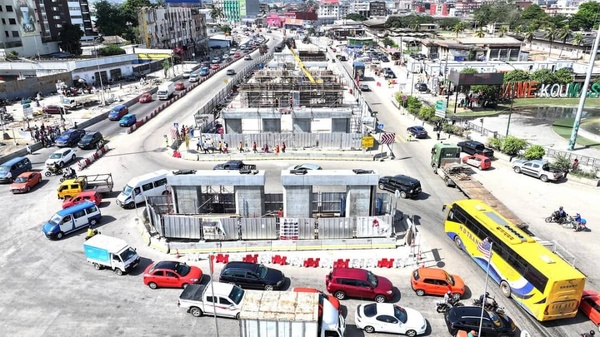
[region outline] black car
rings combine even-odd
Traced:
[[[85,131],[83,130],[73,129],[69,129],[60,135],[55,141],[55,145],[59,147],[71,147],[77,144],[81,139],[85,133]]]
[[[96,131],[92,131],[85,134],[81,139],[78,144],[77,144],[79,148],[84,149],[92,149],[97,147],[97,145],[102,143],[103,141],[103,137],[101,133]]]
[[[400,175],[393,176],[385,176],[379,179],[379,189],[387,191],[394,193],[398,190],[402,198],[415,197],[422,192],[420,181],[414,178],[404,175]]]
[[[269,268],[261,264],[246,262],[228,262],[221,271],[219,282],[235,284],[243,288],[251,288],[265,290],[280,290],[283,286],[285,282],[285,276],[281,271]]]
[[[412,126],[406,129],[409,134],[411,134],[416,138],[420,139],[424,139],[428,137],[428,134],[426,130],[423,126]]]
[[[456,144],[461,148],[461,151],[470,154],[480,154],[491,159],[494,155],[494,151],[486,147],[483,143],[477,141],[469,140],[467,141],[462,141]]]
[[[384,78],[387,79],[395,79],[397,78],[394,72],[390,70],[391,71],[389,71],[384,74]]]
[[[445,312],[445,320],[449,333],[454,336],[459,330],[468,331],[474,330],[478,332],[482,311],[481,307],[475,306],[456,306]],[[484,310],[483,315],[482,336],[491,337],[511,337],[515,336],[516,327],[513,321],[506,315]]]
[[[380,57],[379,55],[379,60],[382,62],[389,62],[389,58],[387,56],[383,55],[381,55]]]
[[[423,83],[416,83],[415,85],[415,89],[420,92],[428,92],[429,90],[427,84]]]

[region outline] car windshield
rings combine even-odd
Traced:
[[[48,222],[53,225],[57,225],[61,223],[62,221],[62,217],[60,215],[56,214],[48,221]]]
[[[61,153],[54,153],[52,154],[51,154],[49,158],[52,159],[60,159],[62,157]]]
[[[176,272],[181,276],[185,276],[189,273],[191,269],[187,264],[181,263],[176,266]]]
[[[368,282],[374,286],[376,288],[378,285],[378,281],[377,276],[373,274],[369,271],[367,271],[367,278]]]
[[[82,141],[90,141],[93,137],[93,135],[89,134],[87,135],[85,135],[82,139]]]
[[[266,277],[268,272],[268,268],[261,264],[258,268],[258,274],[261,279],[267,278]]]
[[[5,173],[9,172],[9,168],[5,166],[0,166],[0,173]]]
[[[126,196],[130,196],[133,190],[133,188],[131,186],[127,185],[126,186],[122,192],[122,194]]]
[[[372,317],[376,315],[377,313],[377,304],[373,303],[372,304],[364,305],[364,309],[363,310],[366,317]]]
[[[408,318],[406,310],[399,306],[394,306],[394,316],[403,323],[406,323]]]
[[[127,261],[136,255],[136,251],[133,248],[129,247],[129,248],[121,253],[120,256],[123,262],[125,262]]]
[[[17,183],[22,183],[27,181],[27,178],[25,177],[17,177],[14,182]]]
[[[241,288],[237,286],[233,286],[232,290],[228,297],[234,302],[234,303],[239,305],[241,301],[243,298],[245,291]]]
[[[446,277],[446,281],[449,282],[447,283],[453,286],[455,285],[455,282],[453,277],[447,273],[445,273]]]

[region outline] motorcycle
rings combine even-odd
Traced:
[[[587,223],[586,219],[583,219],[583,218],[578,222],[574,221],[574,231],[577,232],[583,231],[587,231],[588,229],[586,225]]]
[[[504,314],[504,308],[500,307],[495,299],[496,298],[491,297],[488,295],[484,297],[486,297],[484,309],[487,311],[495,312],[499,314]],[[481,307],[484,296],[480,296],[482,297],[473,300],[473,305]],[[492,299],[492,302],[489,302],[488,299]]]
[[[554,211],[551,216],[545,218],[545,222],[548,223],[554,223],[563,224],[567,222],[569,217],[570,216],[566,215],[563,217],[559,216],[559,211]]]
[[[436,311],[439,313],[444,313],[451,308],[457,306],[465,306],[457,299],[449,299],[448,302],[444,301],[437,302],[436,305]]]
[[[57,168],[53,166],[49,166],[46,171],[45,174],[46,177],[49,177],[54,174],[55,175],[62,175],[63,173],[62,169],[61,168]]]
[[[67,175],[67,172],[64,172],[63,175],[60,179],[61,183],[62,182],[66,180],[78,178],[77,177],[76,171],[71,169]]]

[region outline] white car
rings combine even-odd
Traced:
[[[74,150],[70,148],[63,148],[52,153],[46,161],[45,164],[48,167],[53,165],[57,162],[60,167],[64,167],[67,163],[76,159],[76,155]]]
[[[198,82],[199,80],[199,74],[195,73],[191,73],[189,77],[189,82],[191,83]]]
[[[192,72],[187,71],[183,73],[182,76],[185,80],[186,79],[190,77],[191,73]]]
[[[368,333],[376,332],[383,332],[399,334],[403,334],[412,337],[426,333],[427,323],[421,313],[413,309],[402,307],[389,303],[373,303],[371,304],[362,304],[357,307],[355,321],[357,327]]]

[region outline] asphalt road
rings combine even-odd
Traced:
[[[213,318],[195,318],[176,307],[179,289],[152,290],[142,284],[141,273],[150,262],[168,257],[145,246],[135,227],[135,211],[122,209],[115,204],[116,193],[106,199],[101,208],[104,216],[100,228],[101,233],[122,238],[135,247],[143,258],[142,264],[130,275],[118,276],[109,271],[97,271],[85,262],[82,247],[85,233],[81,232],[59,241],[48,241],[41,232],[41,222],[49,218],[61,205],[55,194],[58,178],[53,176],[29,194],[11,196],[6,187],[0,190],[0,204],[4,205],[5,225],[0,235],[0,243],[4,248],[0,256],[1,275],[0,312],[3,318],[0,323],[4,335],[35,336],[110,336],[119,335],[170,336],[189,335],[201,330],[204,336],[217,336]],[[319,162],[324,169],[370,168],[382,175],[402,173],[421,179],[424,192],[418,200],[400,200],[397,206],[404,214],[413,218],[422,236],[422,245],[428,249],[437,248],[442,261],[426,261],[427,265],[437,265],[462,276],[469,288],[466,304],[483,292],[485,274],[463,254],[457,251],[443,234],[441,204],[465,197],[455,189],[445,187],[441,179],[430,172],[428,160],[430,147],[436,141],[430,139],[396,145],[396,160],[383,162]],[[131,135],[116,133],[111,138],[111,152],[84,172],[89,174],[110,172],[114,175],[116,192],[131,178],[161,168],[211,169],[214,162],[189,162],[167,156],[162,136],[174,122],[192,124],[194,112],[224,85],[225,73],[220,73],[176,103]],[[573,233],[555,225],[547,225],[540,222],[559,203],[570,209],[576,206],[591,216],[596,193],[596,189],[570,184],[546,184],[532,178],[516,175],[500,161],[494,161],[496,169],[478,174],[480,179],[521,217],[532,224],[532,229],[542,237],[575,242],[590,253],[597,238],[597,233]],[[375,269],[376,273],[390,278],[398,290],[395,299],[399,304],[421,311],[429,322],[428,336],[448,336],[442,315],[435,313],[435,297],[417,297],[408,286],[411,267],[396,269]],[[530,319],[509,300],[502,298],[496,285],[490,285],[490,291],[521,328],[530,331],[533,336],[570,336],[593,327],[581,314],[575,319],[541,326]],[[323,289],[326,269],[307,270],[297,267],[278,267],[290,278],[289,287],[304,286]],[[367,99],[381,101],[380,118],[401,136],[412,120],[398,114],[387,101],[388,93],[380,91],[365,95]],[[277,171],[297,163],[290,161],[260,161],[259,168],[268,171],[266,192],[281,192]],[[353,325],[354,312],[360,300],[342,301],[348,318],[348,336],[364,336]],[[593,267],[594,254],[576,253],[582,267],[594,285],[598,277]],[[218,319],[220,336],[238,336],[237,321]],[[361,252],[362,256],[397,257],[398,251]],[[207,273],[207,261],[189,262],[198,265]],[[335,252],[339,256],[356,256],[358,252]],[[47,158],[41,152],[36,157]],[[332,253],[314,253],[321,256]]]

